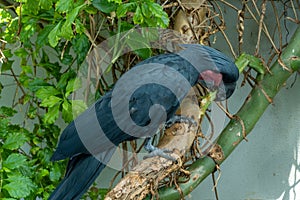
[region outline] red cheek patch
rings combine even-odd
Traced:
[[[203,81],[214,82],[215,87],[216,86],[219,86],[221,84],[222,80],[222,74],[220,73],[209,70],[208,70],[201,72],[199,78],[200,79],[205,80]]]

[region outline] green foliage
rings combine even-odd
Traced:
[[[134,12],[133,20],[134,24],[138,24],[146,26],[155,27],[163,27],[163,28],[167,27],[169,23],[169,19],[167,15],[162,9],[162,7],[158,4],[150,0],[144,1],[139,1],[133,0],[123,4],[118,5],[117,12],[116,12],[118,17],[121,18],[125,17],[128,12]],[[113,1],[118,3],[120,2],[118,1]]]
[[[39,196],[44,198],[48,197],[51,191],[58,182],[64,169],[57,164],[50,162],[50,156],[55,144],[56,143],[52,141],[57,139],[60,131],[58,127],[54,125],[52,129],[42,124],[35,124],[35,128],[34,131],[30,131],[16,124],[11,124],[10,120],[17,112],[11,108],[2,106],[0,109],[0,140],[2,144],[0,151],[0,173],[1,181],[0,187],[1,191],[0,198],[8,197],[15,198],[28,198],[33,199],[33,197]],[[30,145],[29,153],[24,151],[24,145]],[[47,142],[47,146],[43,145]]]
[[[1,62],[0,67],[0,93],[7,89],[14,98],[11,106],[1,106],[0,111],[0,199],[34,199],[38,197],[46,200],[64,175],[65,162],[51,162],[50,158],[56,146],[61,129],[58,125],[62,120],[67,124],[87,108],[86,103],[81,100],[73,98],[78,90],[82,89],[83,83],[78,74],[86,75],[88,70],[85,66],[84,62],[91,47],[110,36],[119,35],[137,25],[145,27],[167,27],[169,22],[167,15],[159,5],[152,0],[131,0],[127,1],[115,0],[92,0],[88,1],[82,0],[17,0],[10,6],[1,6],[0,11]],[[151,37],[149,32],[133,33],[123,41],[137,55],[141,58],[146,58],[152,55],[150,48]],[[115,44],[117,49],[114,53],[112,64],[118,61],[124,47],[119,44]],[[98,189],[89,191],[89,195],[96,198],[105,194],[107,190]],[[16,89],[14,94],[12,88],[3,83],[5,79],[10,79],[15,85]],[[88,99],[93,101],[103,94],[98,89],[95,95],[89,94]],[[107,91],[113,83],[109,83],[103,91]],[[95,85],[97,81],[92,79],[91,84]],[[21,118],[21,122],[17,123],[13,122]],[[129,66],[124,66],[123,72]],[[2,93],[0,98],[4,98]]]
[[[262,62],[259,58],[252,55],[243,53],[243,54],[238,57],[236,61],[236,65],[238,66],[240,72],[242,72],[245,68],[245,67],[249,66],[249,67],[254,69],[254,70],[260,74],[264,74],[265,72],[265,68]]]

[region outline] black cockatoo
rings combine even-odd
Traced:
[[[123,75],[117,82],[111,91],[107,93],[67,126],[62,133],[56,150],[52,157],[52,161],[55,161],[69,158],[68,164],[65,177],[51,195],[49,199],[54,200],[70,200],[79,199],[95,180],[109,161],[116,148],[121,142],[141,138],[151,138],[156,132],[160,125],[174,117],[176,111],[180,105],[180,103],[194,85],[200,83],[210,90],[218,90],[216,100],[224,100],[230,97],[234,91],[239,76],[239,72],[233,61],[220,52],[210,47],[196,44],[181,45],[184,49],[176,53],[161,54],[147,59],[139,63]],[[158,150],[157,148],[147,144],[147,150],[151,151]]]

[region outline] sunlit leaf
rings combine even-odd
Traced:
[[[59,106],[61,105],[57,104],[59,105],[56,105],[52,107],[49,108],[47,113],[44,116],[44,122],[47,124],[53,124],[55,122],[59,115]]]
[[[15,169],[21,166],[24,166],[24,164],[27,158],[24,155],[16,153],[12,153],[14,154],[11,154],[5,159],[3,163],[3,167],[11,169]]]
[[[23,145],[25,145],[23,144],[27,141],[27,137],[24,134],[20,133],[10,133],[6,139],[2,147],[5,149],[13,150],[17,149]]]
[[[13,175],[9,175],[7,179],[5,180],[9,182],[9,183],[4,185],[3,188],[3,189],[7,190],[11,197],[18,198],[23,198],[29,196],[32,191],[36,188],[36,186],[32,181],[30,178],[23,176],[19,174],[15,174]]]
[[[68,83],[66,89],[66,91],[65,96],[67,97],[73,92],[80,88],[81,88],[81,83],[80,79],[76,78],[75,79],[71,79]]]
[[[61,175],[61,170],[59,165],[56,163],[54,163],[54,164],[50,171],[50,175],[49,177],[51,181],[58,181],[60,178],[62,174]]]
[[[52,96],[56,95],[60,93],[57,89],[52,86],[45,86],[36,91],[36,96],[39,98],[43,100],[49,98],[51,96]]]
[[[71,8],[74,2],[72,1],[74,0],[59,0],[58,2],[57,0],[56,6],[56,10],[59,12],[68,12]]]
[[[117,11],[116,13],[119,18],[124,17],[128,11],[130,11],[136,7],[138,5],[134,2],[130,2],[132,3],[128,3],[122,4],[118,6]]]
[[[52,107],[56,105],[58,103],[62,101],[62,99],[56,96],[50,96],[47,98],[43,99],[43,100],[40,105],[40,106],[45,107]]]
[[[52,30],[48,35],[49,43],[52,47],[58,46],[57,45],[60,38],[61,28],[61,22],[63,21],[60,21]]]
[[[72,114],[76,117],[80,114],[87,109],[87,105],[83,102],[85,101],[79,100],[72,100]]]
[[[51,8],[52,6],[52,2],[53,4],[52,0],[39,0],[39,4],[41,8],[47,10]]]

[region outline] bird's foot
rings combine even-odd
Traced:
[[[159,156],[171,161],[173,162],[177,161],[175,160],[177,159],[171,156],[167,154],[169,153],[172,153],[172,151],[167,149],[161,149],[152,145],[151,142],[152,144],[152,138],[148,137],[150,138],[146,138],[144,147],[147,152],[148,150],[149,154],[145,156],[144,155],[144,159],[150,158],[152,157]]]
[[[192,118],[186,116],[180,115],[175,115],[167,121],[164,126],[164,130],[165,129],[169,128],[176,123],[187,123],[194,126],[197,126],[197,122]]]

